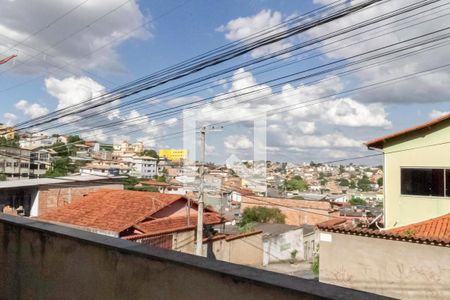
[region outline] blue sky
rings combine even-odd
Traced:
[[[47,1],[43,4],[17,0],[6,2],[4,11],[0,13],[0,55],[17,54],[17,61],[0,66],[0,116],[4,123],[12,124],[78,103],[92,96],[197,55],[254,32],[326,4],[328,0],[282,1],[182,1],[147,1],[95,0]],[[416,125],[449,111],[446,84],[449,74],[447,69],[427,76],[371,91],[339,96],[310,108],[291,110],[267,117],[267,159],[282,161],[325,161],[369,154],[361,142],[407,127]],[[258,142],[251,122],[238,120],[244,112],[256,114],[266,109],[341,92],[350,88],[393,76],[402,75],[436,66],[445,61],[448,47],[428,52],[349,76],[321,77],[324,82],[314,83],[306,80],[287,86],[268,89],[261,94],[263,100],[244,106],[238,104],[221,114],[216,111],[220,106],[211,105],[193,113],[198,125],[233,119],[237,123],[226,127],[220,132],[208,134],[208,161],[223,162],[232,154],[244,159],[251,159]],[[291,66],[259,74],[249,70],[237,70],[231,79],[216,84],[217,86],[182,99],[158,99],[158,103],[148,101],[132,111],[114,111],[113,104],[103,109],[110,114],[100,122],[133,118],[152,111],[207,97],[219,99],[221,93],[232,93],[239,101],[238,89],[258,84],[276,77],[343,58],[387,44],[438,29],[449,23],[449,17],[444,15],[438,20],[429,22],[387,35],[380,39],[362,43],[350,48],[327,53],[336,46],[323,45],[313,53],[324,55],[301,62],[298,56],[286,57],[275,63],[292,62]],[[183,129],[183,120],[177,115],[177,120],[146,118],[140,123],[130,123],[123,127],[89,131],[95,120],[73,120],[76,126],[60,128],[59,133],[76,132],[81,129],[85,138],[108,142],[128,139],[132,142],[142,140],[149,148],[183,147],[182,137],[167,139],[160,138]],[[324,26],[263,50],[263,54],[307,40],[414,2],[413,0],[402,0],[397,2],[365,11],[328,26]],[[198,76],[262,55],[256,51],[230,62],[201,72]],[[78,4],[79,7],[39,33],[33,34]],[[381,28],[373,31],[384,33],[396,27]],[[437,9],[429,14],[435,16],[445,13]],[[362,35],[348,42],[356,41],[370,35]],[[428,14],[424,13],[418,17],[425,21]],[[43,128],[34,128],[30,131],[38,132]],[[154,126],[162,122],[168,122],[163,126]],[[378,159],[366,163],[379,163]]]

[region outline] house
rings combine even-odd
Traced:
[[[112,178],[89,175],[87,176],[69,176],[54,178],[50,178],[28,179],[0,182],[0,212],[7,206],[12,214],[35,217],[55,208],[63,206],[84,195],[90,192],[105,189],[123,189],[123,184],[120,182],[121,178]]]
[[[144,151],[144,147],[142,142],[138,142],[134,144],[130,144],[129,142],[125,140],[126,141],[122,141],[122,143],[113,145],[113,157],[118,158],[119,158],[126,155],[133,155],[142,153]]]
[[[39,148],[32,149],[30,155],[30,171],[29,178],[39,178],[44,176],[51,165],[51,161],[52,157],[56,152],[52,149],[46,149],[41,147],[37,147]]]
[[[131,170],[130,175],[140,178],[151,178],[158,175],[157,159],[153,157],[147,156],[125,156],[122,160],[127,163]]]
[[[282,198],[259,197],[247,196],[242,196],[241,209],[243,210],[248,207],[261,207],[278,208],[286,217],[285,222],[286,224],[299,226],[305,224],[309,224],[314,225],[334,218],[339,215],[339,208],[342,204],[332,202],[325,200],[322,201],[318,200],[302,200]]]
[[[283,224],[257,223],[254,227],[255,230],[263,231],[263,265],[266,266],[271,263],[282,262],[287,262],[293,257],[296,259],[304,257],[303,238],[303,229],[299,226]]]
[[[7,180],[12,180],[17,179],[28,178],[30,173],[30,155],[31,151],[28,149],[17,148],[17,147],[0,146],[0,173],[5,175]]]
[[[170,227],[177,228],[181,221],[184,227],[196,224],[193,219],[196,214],[197,208],[197,204],[182,196],[163,194],[156,192],[142,192],[126,190],[101,190],[89,193],[62,207],[57,208],[39,216],[40,220],[50,221],[105,235],[117,237],[135,236],[139,236],[143,237],[148,234],[152,234],[156,232],[161,233],[160,230],[164,226],[159,223],[152,223],[156,221],[165,223],[161,220],[171,221],[165,218],[175,218],[178,225]],[[204,223],[211,225],[223,223],[218,214],[207,210]]]
[[[450,299],[450,269],[448,265],[450,258],[450,213],[436,218],[387,230],[376,230],[355,228],[347,221],[337,219],[318,224],[320,245],[319,281],[321,282],[374,293],[399,299]]]
[[[450,144],[449,140],[450,132],[450,113],[441,117],[420,125],[367,142],[368,149],[378,149],[383,151],[384,157],[384,214],[386,229],[405,225],[440,216],[450,212],[450,154]]]

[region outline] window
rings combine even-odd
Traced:
[[[448,179],[450,179],[450,169],[440,169],[410,168],[401,168],[401,194],[404,195],[435,196],[444,197],[445,194],[450,195],[450,183]],[[447,189],[445,183],[447,180]]]

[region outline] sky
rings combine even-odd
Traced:
[[[207,160],[222,163],[233,155],[241,159],[251,159],[263,148],[268,161],[324,162],[374,154],[364,146],[364,142],[402,129],[420,124],[450,111],[448,86],[450,72],[447,68],[375,88],[346,92],[359,87],[448,64],[449,45],[445,45],[387,63],[382,63],[348,74],[331,73],[275,86],[266,81],[329,63],[349,60],[361,53],[445,28],[450,24],[448,1],[414,11],[417,15],[396,23],[389,20],[366,28],[369,32],[356,31],[327,41],[304,49],[309,53],[290,53],[275,59],[271,65],[257,69],[241,68],[225,76],[217,78],[204,88],[194,93],[179,94],[170,97],[150,98],[131,108],[117,108],[115,102],[96,110],[90,119],[87,114],[61,119],[55,128],[37,127],[28,130],[37,133],[79,134],[86,139],[109,143],[142,141],[147,148],[184,148],[188,138],[193,145],[198,146],[198,135],[174,135],[191,126],[224,123],[223,129],[207,132]],[[51,0],[47,1],[3,0],[0,16],[0,58],[16,53],[17,59],[0,66],[0,122],[12,125],[69,107],[122,85],[231,42],[241,43],[241,39],[335,1],[327,0],[284,1],[254,0],[207,1],[203,0],[152,1],[118,0]],[[415,0],[390,1],[248,53],[232,61],[204,70],[193,76],[163,86],[169,88],[179,83],[310,40],[419,1]],[[163,118],[143,115],[191,102],[211,99],[208,104]],[[380,163],[380,157],[347,162],[374,164]],[[121,126],[93,128],[97,125],[122,120]],[[313,106],[301,104],[316,99],[323,99]],[[348,6],[363,0],[343,1]],[[255,129],[263,123],[264,130]],[[278,112],[273,110],[291,106]],[[242,94],[243,89],[252,93]]]

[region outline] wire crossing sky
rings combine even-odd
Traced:
[[[368,155],[363,142],[392,131],[416,124],[449,111],[447,83],[450,75],[447,65],[449,49],[450,1],[440,0],[359,1],[356,5],[346,1],[311,0],[295,3],[280,1],[242,3],[237,1],[201,5],[200,1],[179,1],[157,5],[131,1],[90,1],[54,2],[52,8],[37,8],[35,13],[41,17],[24,16],[19,3],[8,3],[0,21],[0,54],[17,53],[19,59],[14,65],[0,69],[3,123],[14,125],[25,134],[77,134],[87,139],[114,144],[122,140],[141,141],[149,148],[182,148],[183,121],[195,119],[199,128],[204,124],[223,124],[226,130],[207,140],[207,159],[220,163],[233,154],[244,159],[251,159],[253,128],[245,119],[267,117],[267,153],[270,160],[286,160],[283,150],[290,153],[293,161],[331,161]],[[19,13],[30,22],[13,22]],[[376,162],[377,157],[367,156],[367,162]],[[126,18],[135,20],[130,24],[124,22]]]

